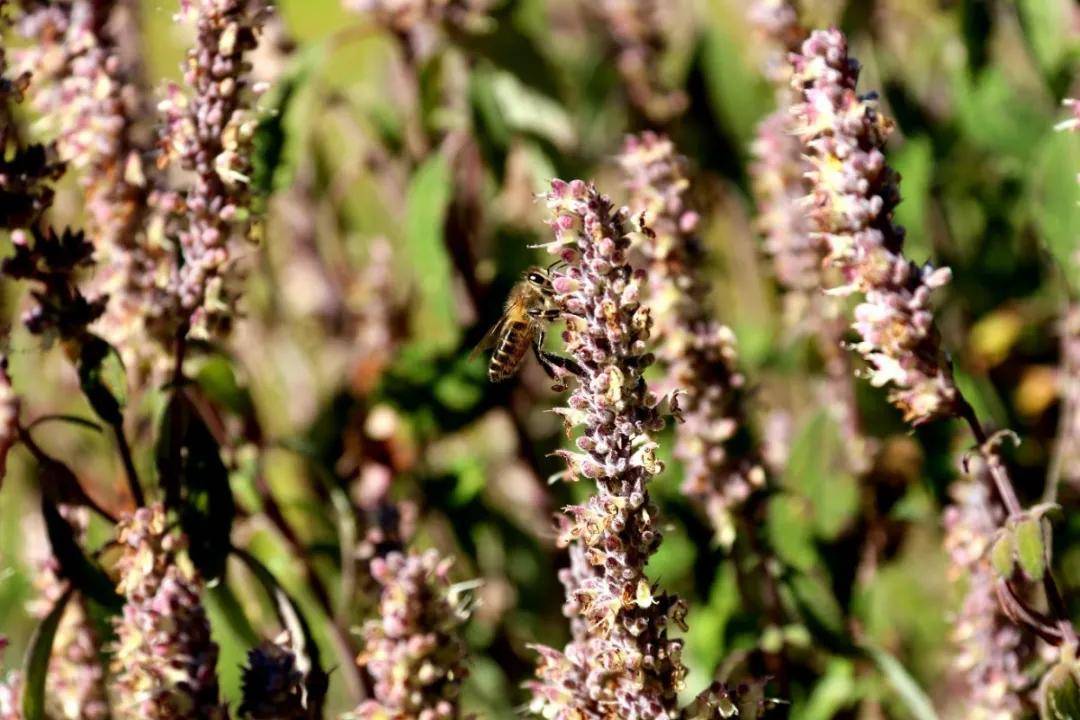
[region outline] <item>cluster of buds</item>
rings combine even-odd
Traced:
[[[771,259],[774,275],[783,292],[784,317],[786,325],[802,333],[815,334],[826,324],[821,320],[835,314],[836,302],[820,292],[824,284],[823,265],[826,248],[821,238],[810,233],[802,200],[809,190],[805,182],[801,142],[791,131],[792,124],[788,109],[784,107],[767,117],[758,125],[756,137],[751,145],[752,163],[750,167],[751,182],[757,208],[756,227],[762,238],[764,249]]]
[[[240,279],[237,240],[248,235],[251,212],[250,188],[252,140],[258,122],[252,104],[256,88],[249,83],[250,65],[244,57],[257,46],[257,35],[268,13],[265,3],[242,0],[186,0],[182,16],[195,15],[196,41],[186,58],[184,78],[189,94],[172,84],[159,107],[166,119],[161,141],[161,165],[174,162],[193,175],[193,184],[186,193],[160,193],[153,200],[162,210],[175,214],[174,222],[166,224],[166,233],[177,237],[183,260],[175,283],[181,321],[189,323],[192,337],[206,337],[228,331],[233,317]]]
[[[150,184],[142,158],[148,148],[138,121],[147,105],[136,80],[139,71],[118,47],[116,36],[126,30],[118,26],[124,11],[120,3],[71,0],[34,7],[20,21],[20,31],[34,43],[20,53],[21,64],[33,77],[32,89],[33,101],[55,134],[58,155],[79,173],[85,196],[87,215],[85,229],[95,247],[100,270],[94,278],[96,293],[110,297],[106,311],[100,322],[101,332],[134,361],[134,337],[140,334],[148,308],[168,306],[167,281],[171,259],[164,245],[148,243],[144,230]]]
[[[682,114],[688,106],[688,99],[681,90],[666,88],[659,75],[660,58],[666,44],[659,12],[662,5],[655,0],[601,0],[590,7],[609,35],[614,48],[616,65],[630,101],[638,111],[651,121],[660,123],[669,121]]]
[[[370,16],[378,25],[395,34],[415,59],[429,56],[436,46],[440,31],[458,31],[471,32],[484,29],[489,21],[487,13],[491,4],[490,0],[344,0],[343,4],[347,9]]]
[[[298,668],[296,656],[289,646],[289,636],[287,632],[273,641],[267,641],[249,651],[246,665],[242,673],[242,687],[243,699],[238,711],[240,717],[246,720],[307,720],[314,716],[305,706],[304,674]]]
[[[753,160],[749,168],[752,190],[757,208],[756,227],[762,238],[764,250],[772,260],[774,276],[782,291],[785,325],[799,333],[822,336],[823,344],[835,344],[836,311],[837,302],[821,294],[824,285],[823,264],[827,249],[822,239],[810,232],[802,199],[809,192],[802,144],[794,132],[790,106],[795,99],[791,87],[792,66],[787,57],[799,49],[807,34],[799,21],[797,9],[787,0],[758,0],[749,7],[748,16],[765,55],[763,72],[774,88],[778,109],[760,122],[750,149]]]
[[[50,184],[63,174],[64,166],[55,159],[53,149],[39,144],[27,145],[21,143],[12,114],[14,104],[22,100],[28,79],[27,75],[22,75],[13,80],[5,76],[6,66],[4,49],[0,46],[0,152],[0,227],[7,229],[26,227],[34,223],[51,204],[54,194]]]
[[[731,329],[712,320],[707,307],[708,285],[702,281],[704,256],[696,231],[700,216],[687,207],[685,196],[689,188],[685,158],[677,154],[670,139],[648,132],[627,139],[619,159],[630,190],[630,210],[642,218],[643,236],[640,247],[648,269],[650,307],[654,331],[659,336],[658,356],[667,374],[662,391],[679,393],[684,422],[677,426],[676,456],[685,466],[684,492],[703,506],[721,544],[729,545],[735,539],[732,511],[765,483],[765,473],[755,443],[739,442],[748,451],[731,450],[731,444],[747,427],[743,398],[744,376],[737,370],[737,352]]]
[[[220,701],[216,669],[218,649],[211,639],[208,620],[199,598],[202,582],[183,554],[184,540],[169,527],[163,506],[156,504],[140,509],[120,523],[117,529],[121,555],[117,563],[119,576],[118,589],[125,599],[122,615],[116,620],[116,641],[111,689],[116,717],[126,720],[224,720],[227,711]]]
[[[931,292],[949,282],[950,270],[916,265],[902,255],[904,231],[893,222],[893,211],[899,201],[896,173],[887,165],[882,150],[893,124],[880,113],[873,98],[856,94],[859,64],[848,56],[846,38],[839,30],[815,31],[792,58],[794,69],[792,86],[801,100],[790,110],[809,165],[810,194],[806,199],[811,232],[828,243],[827,261],[839,270],[843,284],[830,290],[839,296],[859,292],[865,296],[856,309],[854,328],[860,338],[854,347],[868,363],[868,376],[874,386],[892,385],[890,400],[903,412],[905,419],[916,424],[956,412],[958,399],[949,361],[942,350],[930,307]]]
[[[383,718],[417,718],[421,720],[446,720],[460,717],[459,700],[460,686],[467,673],[465,645],[459,634],[467,615],[462,599],[449,580],[450,561],[431,550],[421,554],[394,552],[372,561],[372,574],[381,587],[378,615],[363,627],[364,648],[357,661],[373,681],[372,696],[347,716],[356,720],[377,720]]]
[[[30,79],[27,73],[9,74],[6,49],[0,45],[0,227],[7,229],[25,227],[33,223],[51,203],[54,194],[48,183],[57,179],[63,172],[63,166],[54,160],[52,149],[39,145],[24,145],[21,141],[14,115],[14,106],[22,101]],[[0,0],[0,30],[6,30],[8,22],[6,0]]]
[[[79,339],[86,335],[88,326],[104,312],[105,298],[88,299],[78,287],[78,273],[93,264],[93,246],[81,232],[66,229],[58,234],[53,228],[35,225],[30,231],[16,230],[11,235],[15,253],[0,264],[0,273],[10,278],[25,280],[36,284],[31,293],[37,304],[22,318],[30,333],[64,340]]]
[[[135,120],[142,108],[138,92],[106,29],[115,3],[74,0],[62,3],[50,3],[28,13],[20,22],[20,30],[35,43],[21,53],[21,64],[33,77],[31,88],[35,107],[49,120],[56,137],[57,154],[75,170],[84,171],[81,180],[86,189],[89,233],[106,256],[123,255],[134,238],[139,208],[145,201],[145,179],[138,147],[134,144]]]
[[[546,198],[556,239],[547,246],[568,265],[554,276],[556,296],[569,321],[563,338],[578,367],[579,378],[566,407],[557,409],[570,432],[578,426],[577,451],[562,451],[570,479],[586,478],[596,483],[596,491],[584,504],[568,506],[559,538],[561,546],[579,545],[590,572],[581,567],[574,571],[570,602],[584,621],[583,632],[563,651],[542,647],[537,681],[532,682],[533,710],[549,718],[566,719],[584,717],[670,718],[678,715],[677,696],[683,685],[682,642],[668,637],[669,623],[683,624],[684,606],[648,579],[644,568],[661,541],[657,508],[650,498],[647,483],[663,469],[652,436],[664,427],[659,400],[648,388],[642,375],[654,358],[645,348],[653,329],[649,311],[641,302],[647,274],[630,270],[629,214],[585,182],[554,180]]]
[[[764,51],[764,74],[776,87],[779,94],[786,94],[791,74],[791,66],[787,59],[788,53],[797,51],[806,36],[806,31],[800,23],[797,9],[787,0],[754,0],[746,13]]]
[[[946,532],[945,545],[950,561],[950,579],[965,586],[963,601],[954,622],[951,638],[957,650],[953,665],[964,690],[962,702],[965,716],[977,720],[1003,720],[1020,717],[1027,704],[1026,694],[1031,688],[1031,682],[1024,672],[1034,650],[1031,641],[1012,624],[1000,608],[995,587],[998,581],[990,557],[991,544],[1004,515],[993,499],[987,478],[977,476],[987,471],[981,462],[974,476],[955,482],[950,491],[953,502],[946,510],[944,520]]]

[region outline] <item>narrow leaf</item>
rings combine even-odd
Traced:
[[[126,378],[122,364],[115,349],[102,338],[93,337],[81,346],[77,366],[81,389],[95,412],[103,421],[111,425],[116,425],[122,422],[122,409],[126,395]]]
[[[51,610],[43,619],[33,634],[24,662],[25,684],[22,701],[22,713],[24,720],[45,720],[45,682],[55,636],[61,619],[68,603],[74,592],[74,586],[69,585],[68,589],[59,597]]]
[[[42,454],[38,456],[38,482],[43,496],[56,506],[65,505],[89,508],[102,516],[111,520],[111,516],[94,501],[83,489],[76,475],[67,465],[46,455]]]
[[[938,720],[938,717],[929,698],[903,665],[893,656],[881,648],[870,645],[863,645],[863,649],[878,667],[882,674],[899,696],[901,700],[913,717],[917,720]]]
[[[457,342],[458,328],[451,279],[454,274],[452,264],[444,243],[443,232],[447,211],[452,195],[452,175],[450,165],[442,155],[436,154],[427,160],[416,170],[408,189],[405,235],[409,264],[421,274],[416,278],[419,297],[418,335],[427,339],[435,348],[450,348]]]
[[[122,600],[104,571],[89,559],[77,542],[74,529],[61,515],[56,506],[48,497],[42,497],[42,512],[51,549],[60,566],[60,574],[69,581],[86,596],[113,610],[119,610],[122,605]]]
[[[156,451],[159,474],[165,487],[166,506],[177,514],[182,528],[189,539],[189,555],[204,578],[211,580],[221,577],[231,545],[230,535],[235,512],[235,505],[230,486],[228,472],[221,458],[218,443],[183,391],[174,392],[164,413]]]

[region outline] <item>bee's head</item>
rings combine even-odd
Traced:
[[[544,289],[550,286],[551,280],[547,271],[539,267],[532,267],[525,273],[525,278],[528,283],[538,289]]]

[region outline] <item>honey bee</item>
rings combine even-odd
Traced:
[[[489,364],[488,375],[492,382],[502,382],[513,376],[521,365],[530,346],[542,367],[551,378],[559,380],[559,369],[577,374],[578,367],[572,360],[544,351],[543,344],[547,324],[560,316],[561,312],[555,301],[555,293],[549,270],[534,267],[527,270],[522,279],[515,284],[506,302],[503,314],[497,323],[489,330],[473,352],[474,354],[489,348],[494,348]]]

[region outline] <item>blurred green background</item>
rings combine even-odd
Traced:
[[[591,178],[616,199],[625,196],[613,158],[626,134],[648,126],[628,105],[605,35],[576,0],[525,0],[497,3],[487,32],[447,38],[415,68],[405,67],[393,37],[335,0],[279,1],[280,21],[266,37],[275,50],[258,54],[255,73],[275,80],[259,137],[258,187],[267,192],[261,246],[252,249],[244,318],[228,346],[212,348],[193,365],[206,394],[220,403],[233,489],[245,513],[234,532],[303,601],[332,667],[330,709],[351,707],[346,654],[339,652],[296,551],[265,518],[257,486],[265,480],[332,601],[353,625],[363,621],[364,602],[338,602],[350,586],[339,570],[356,532],[348,517],[350,484],[373,458],[395,469],[395,495],[420,506],[416,543],[456,556],[455,578],[483,580],[467,635],[473,655],[465,705],[485,717],[509,717],[528,700],[520,686],[533,672],[532,641],[561,646],[567,636],[550,515],[587,488],[545,484],[562,462],[548,454],[565,441],[550,407],[559,401],[534,363],[511,385],[490,386],[482,358],[467,357],[523,268],[540,258],[526,247],[544,238],[543,208],[532,200],[551,176]],[[672,460],[654,488],[669,526],[650,575],[688,600],[688,697],[753,648],[784,646],[796,665],[785,712],[800,720],[915,717],[905,682],[913,677],[946,717],[966,717],[950,703],[948,626],[959,593],[947,577],[939,518],[966,439],[946,422],[910,433],[878,392],[858,382],[861,410],[883,445],[881,483],[866,488],[842,468],[844,439],[813,398],[819,361],[810,345],[783,332],[775,283],[753,228],[746,164],[756,122],[774,109],[773,93],[760,73],[761,55],[740,0],[676,0],[661,7],[668,44],[660,73],[691,99],[686,115],[664,128],[693,163],[718,318],[736,330],[758,428],[766,442],[777,412],[789,416],[791,453],[763,530],[791,573],[786,593],[800,620],[775,628],[741,601],[738,569],[679,490],[681,470]],[[940,324],[965,391],[994,427],[1013,427],[1025,441],[1013,454],[1020,493],[1029,501],[1040,497],[1058,425],[1059,314],[1080,280],[1072,260],[1080,230],[1080,136],[1054,132],[1063,97],[1079,94],[1080,10],[1071,0],[825,0],[802,5],[806,26],[840,25],[864,67],[861,89],[879,91],[885,112],[898,120],[889,159],[903,176],[899,221],[908,228],[908,253],[953,268],[954,281],[940,295]],[[26,609],[44,542],[29,458],[21,450],[13,457],[0,508],[0,630],[13,640],[6,664],[15,664],[34,625]],[[235,613],[237,602],[259,634],[273,633],[272,612],[238,567],[208,598],[226,696],[237,703],[239,671],[251,634]],[[91,413],[76,397],[77,380],[60,355],[14,329],[12,369],[28,417],[47,412]],[[101,498],[118,497],[121,473],[108,442],[89,432],[58,425],[43,443],[77,468]],[[189,35],[173,24],[171,2],[148,0],[143,5],[148,77],[175,79]],[[1067,511],[1055,535],[1060,578],[1080,612],[1080,516]],[[152,467],[151,440],[164,395],[155,388],[131,394],[127,418],[144,468]],[[70,189],[57,202],[62,219],[79,223],[78,194]],[[869,542],[880,543],[872,573],[856,576],[855,568]],[[907,669],[855,650],[850,639],[864,639]],[[4,316],[16,317],[22,287],[3,290]],[[1080,502],[1080,487],[1063,487],[1066,508]]]

